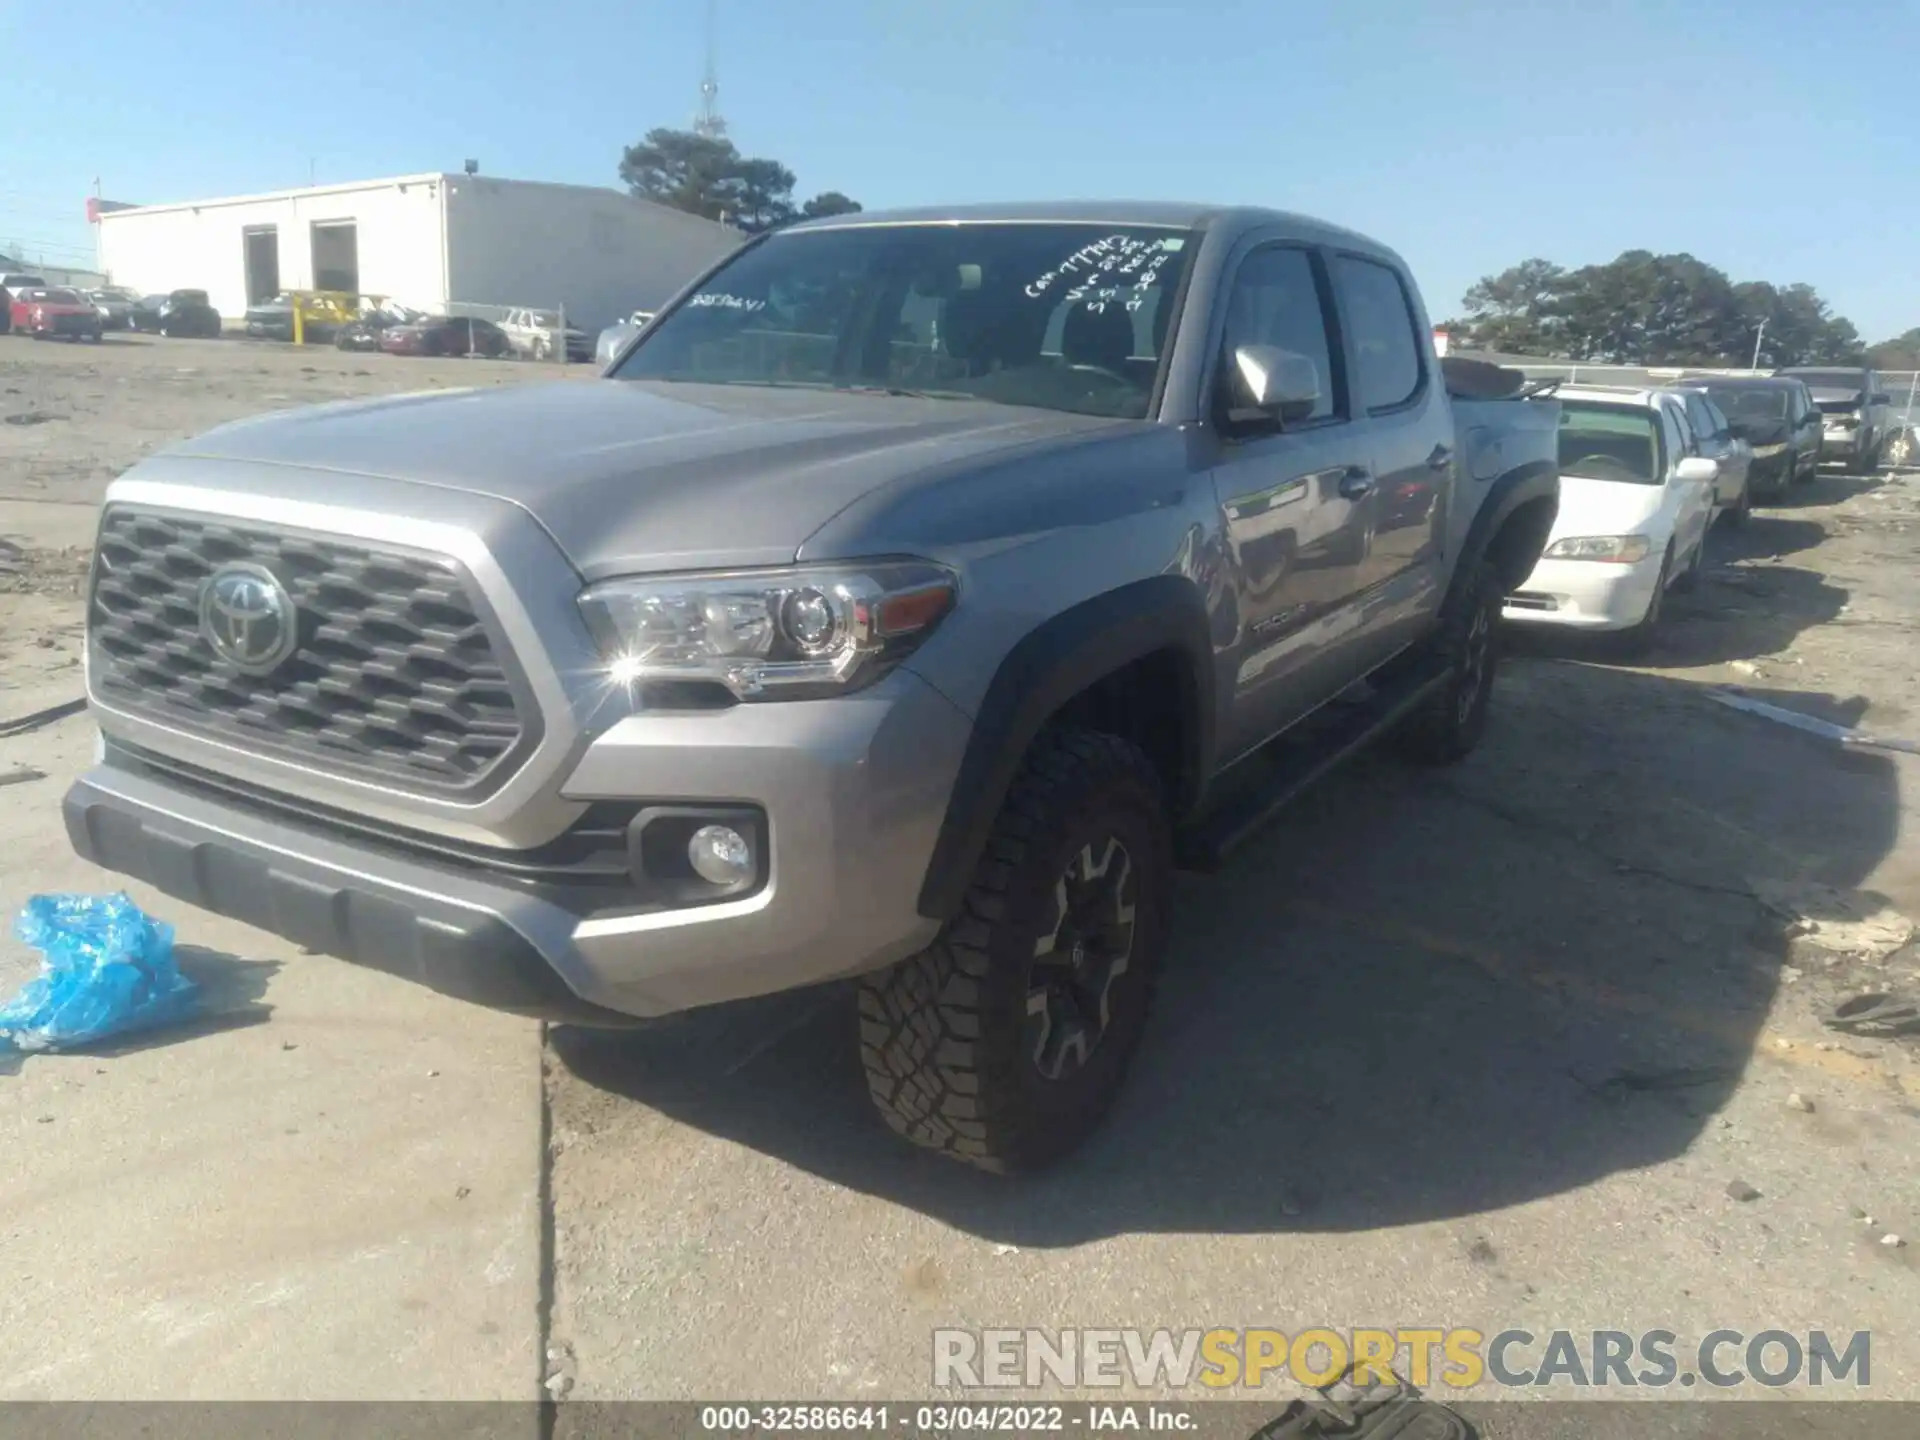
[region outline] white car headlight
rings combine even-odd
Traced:
[[[798,698],[847,692],[871,682],[923,640],[954,606],[958,583],[950,571],[927,562],[902,560],[734,573],[620,579],[593,585],[577,602],[607,662],[609,680],[630,687],[652,682],[702,682],[719,684],[740,700]]]
[[[1646,558],[1651,550],[1651,541],[1646,535],[1567,537],[1552,543],[1545,552],[1545,558],[1624,564],[1636,563]]]

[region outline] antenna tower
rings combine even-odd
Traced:
[[[693,125],[694,133],[710,139],[724,139],[727,132],[726,122],[719,112],[715,33],[715,0],[706,0],[706,43],[704,76],[700,86],[701,102]]]

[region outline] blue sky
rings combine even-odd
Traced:
[[[1852,0],[1827,14],[1814,0],[1418,0],[1215,0],[1205,5],[1092,0],[717,0],[721,107],[743,152],[779,158],[798,174],[800,196],[834,187],[874,205],[1091,195],[1264,203],[1320,215],[1394,244],[1412,263],[1438,320],[1477,277],[1536,254],[1575,266],[1630,248],[1691,252],[1742,279],[1810,282],[1871,341],[1920,325],[1920,0]],[[176,6],[101,0],[60,25],[59,64],[12,64],[0,100],[0,242],[92,251],[82,207],[97,175],[108,199],[159,202],[358,178],[480,164],[490,175],[613,184],[620,149],[654,125],[686,125],[696,105],[703,53],[703,0],[384,0],[188,0]],[[0,0],[0,48],[33,55],[45,6]]]

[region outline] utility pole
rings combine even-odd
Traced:
[[[1762,340],[1767,323],[1764,317],[1758,327],[1750,370],[1758,371],[1759,367],[1759,360]]]

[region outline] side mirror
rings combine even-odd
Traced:
[[[1681,483],[1713,483],[1719,478],[1720,466],[1718,462],[1707,457],[1693,456],[1681,459],[1676,467],[1675,480]]]
[[[1309,357],[1270,345],[1252,344],[1240,346],[1233,353],[1229,378],[1236,403],[1229,407],[1229,417],[1238,420],[1273,418],[1283,425],[1311,418],[1323,394],[1317,367]]]

